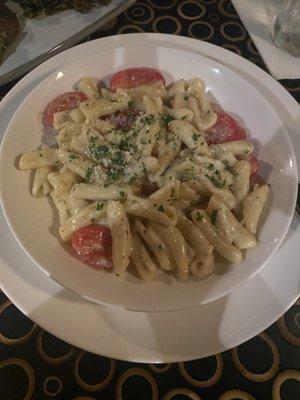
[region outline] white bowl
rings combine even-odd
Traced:
[[[0,161],[0,185],[2,205],[8,223],[17,240],[24,250],[41,269],[63,286],[89,299],[102,304],[117,306],[136,311],[166,311],[187,308],[213,301],[228,294],[255,275],[275,253],[289,228],[295,205],[298,182],[295,157],[289,138],[278,116],[262,95],[240,76],[220,64],[194,53],[159,47],[154,50],[146,47],[132,47],[105,50],[63,68],[48,77],[34,89],[19,107],[9,125],[2,143]],[[168,84],[177,79],[199,76],[204,80],[210,93],[211,99],[232,115],[244,126],[256,145],[258,157],[261,161],[260,176],[271,184],[271,196],[263,216],[258,235],[259,243],[257,249],[248,251],[242,263],[237,266],[218,264],[215,273],[204,281],[191,280],[183,283],[161,272],[153,282],[144,282],[128,273],[121,277],[102,271],[95,271],[71,256],[65,249],[59,240],[57,215],[47,198],[35,199],[30,195],[30,172],[17,170],[18,156],[22,153],[36,148],[40,144],[42,131],[40,114],[48,103],[57,95],[70,90],[79,79],[85,76],[97,77],[107,83],[111,74],[120,69],[135,66],[147,66],[157,68],[163,72]]]

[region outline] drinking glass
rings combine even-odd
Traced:
[[[274,17],[274,21],[273,25],[272,34],[273,39],[276,45],[287,50],[291,54],[298,57],[300,56],[300,0],[280,0],[278,2]]]

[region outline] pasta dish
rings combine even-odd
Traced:
[[[180,80],[167,87],[161,73],[151,68],[130,68],[119,72],[111,77],[109,88],[99,88],[91,78],[82,78],[76,91],[65,93],[55,98],[43,112],[43,124],[54,141],[51,145],[41,145],[37,150],[24,153],[19,160],[20,170],[34,170],[32,196],[39,197],[49,194],[58,211],[60,223],[59,234],[62,241],[70,242],[71,253],[86,264],[98,269],[103,268],[122,275],[130,266],[142,279],[151,280],[160,269],[174,273],[182,281],[190,275],[201,279],[210,275],[214,270],[215,258],[221,257],[233,264],[240,264],[247,250],[257,246],[256,234],[259,220],[269,192],[269,184],[259,185],[252,180],[260,165],[254,154],[254,146],[247,138],[247,133],[229,114],[217,110],[208,100],[204,81],[197,77],[187,80]]]

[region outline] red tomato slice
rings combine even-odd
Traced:
[[[121,129],[127,131],[129,130],[134,123],[140,111],[135,108],[129,108],[122,111],[114,113],[109,116],[109,120],[117,129]]]
[[[251,169],[250,175],[252,176],[256,174],[260,167],[258,159],[255,157],[256,156],[252,154],[248,156],[246,160],[250,163]]]
[[[96,269],[107,268],[112,268],[112,238],[110,229],[108,227],[99,225],[91,225],[86,227],[81,228],[74,232],[71,237],[71,244],[74,251],[77,257],[86,264],[95,267]]]
[[[156,70],[151,68],[142,67],[140,68],[130,68],[122,70],[118,72],[111,77],[110,84],[110,90],[114,91],[118,88],[133,88],[140,85],[150,84],[156,81],[161,81],[165,86],[165,80],[161,73]]]
[[[72,92],[67,92],[62,94],[58,96],[48,104],[44,111],[43,116],[43,120],[45,124],[49,126],[53,126],[53,115],[57,112],[71,110],[78,107],[79,103],[88,99],[84,93],[77,91]]]
[[[159,189],[159,187],[156,182],[150,182],[148,179],[143,183],[142,188],[142,193],[143,195],[148,197],[149,196],[153,193]]]
[[[246,132],[243,128],[239,127],[233,118],[229,115],[223,112],[219,112],[217,115],[217,120],[214,126],[207,130],[205,134],[206,140],[208,144],[214,144],[226,142],[236,140],[244,140],[246,137]]]

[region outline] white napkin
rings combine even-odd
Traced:
[[[253,40],[260,54],[273,77],[277,79],[300,79],[300,57],[295,57],[275,45],[271,37],[270,28],[272,21],[271,13],[274,6],[274,0],[231,0],[242,21]]]

